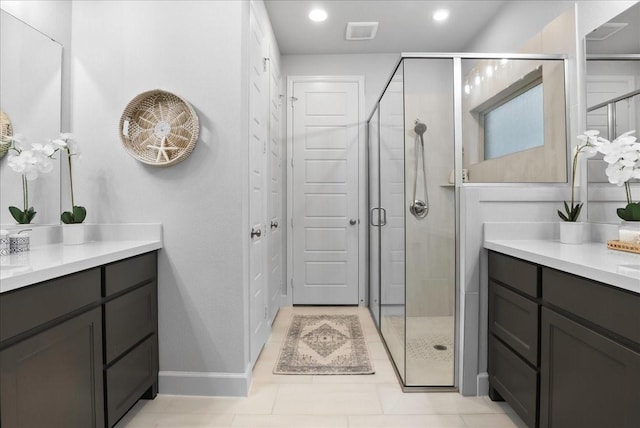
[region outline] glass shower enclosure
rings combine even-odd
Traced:
[[[457,389],[459,283],[457,262],[459,252],[458,189],[465,183],[544,181],[566,182],[565,77],[564,58],[558,55],[510,55],[506,57],[480,54],[406,54],[400,59],[368,121],[369,281],[369,309],[404,389]],[[538,175],[543,161],[548,178]],[[552,116],[556,119],[550,124],[543,117]]]
[[[442,58],[427,59],[404,59],[398,66],[369,121],[370,283],[370,308],[403,383],[407,386],[454,387],[455,297],[455,187],[448,181],[454,169],[453,60]]]

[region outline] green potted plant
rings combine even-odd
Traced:
[[[578,167],[578,160],[581,153],[588,157],[592,157],[597,153],[600,142],[598,137],[599,131],[586,131],[584,135],[580,135],[577,137],[580,141],[573,156],[571,176],[571,198],[570,203],[564,202],[564,212],[560,210],[557,211],[558,215],[562,221],[560,224],[560,239],[561,243],[578,244],[582,242],[582,238],[583,224],[578,221],[584,202],[576,203],[575,196],[575,189],[576,175]]]
[[[85,242],[86,238],[84,225],[82,224],[86,218],[86,210],[84,206],[76,205],[74,196],[73,175],[73,165],[72,158],[79,156],[80,153],[77,144],[73,139],[72,135],[68,133],[63,133],[56,139],[52,140],[52,143],[60,147],[60,150],[65,153],[68,164],[69,180],[71,207],[71,211],[64,211],[61,215],[61,221],[64,223],[63,228],[63,244],[68,245],[79,244]]]

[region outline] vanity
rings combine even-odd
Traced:
[[[505,399],[529,427],[636,427],[640,417],[640,299],[640,256],[607,249],[604,243],[585,243],[581,245],[569,245],[549,240],[484,240],[488,253],[489,353],[488,357],[489,395],[494,400]]]
[[[158,390],[157,277],[157,250],[161,248],[161,239],[152,240],[92,242],[75,246],[47,245],[31,249],[26,269],[5,264],[0,281],[0,410],[1,426],[8,428],[23,426],[111,427],[141,398],[154,398]]]

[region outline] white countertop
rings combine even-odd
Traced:
[[[507,239],[487,239],[483,242],[485,248],[577,275],[640,294],[640,254],[631,253],[608,249],[605,243],[597,242],[589,242],[578,245],[563,244],[556,240],[542,239],[513,240]]]
[[[60,244],[61,234],[61,226],[42,226],[34,227],[31,233],[31,251],[0,257],[0,293],[6,292],[47,280],[99,266],[162,248],[162,225],[158,223],[147,223],[145,224],[103,224],[87,225],[89,242],[77,245],[64,245]]]
[[[46,245],[32,248],[29,252],[14,254],[3,257],[0,263],[0,293],[2,293],[58,277],[88,269],[162,248],[162,243],[158,240],[146,240],[144,241],[105,241],[91,242],[78,245],[66,246],[59,244]]]

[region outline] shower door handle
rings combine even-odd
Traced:
[[[383,208],[375,207],[377,208],[372,208],[370,211],[370,225],[373,226],[382,226],[386,225],[386,210]],[[377,210],[379,211],[378,218],[379,222],[377,225],[374,221],[375,216],[374,215],[374,211]]]

